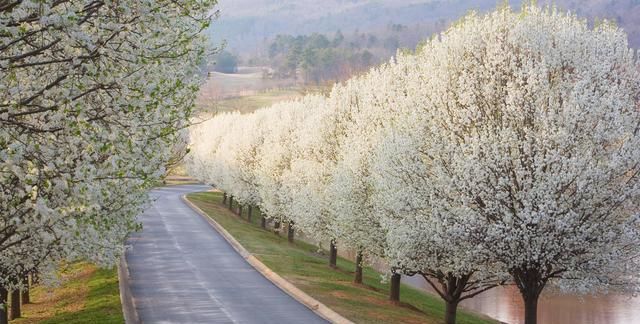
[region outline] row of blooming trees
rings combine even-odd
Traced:
[[[329,96],[313,96],[263,109],[251,114],[222,114],[192,130],[189,167],[193,175],[224,190],[241,204],[259,206],[267,217],[289,223],[306,234],[333,245],[338,241],[366,256],[386,259],[394,273],[420,274],[447,304],[446,323],[455,323],[457,303],[498,285],[515,284],[525,302],[525,324],[536,323],[537,298],[548,284],[579,293],[616,290],[637,291],[640,244],[638,201],[640,197],[640,68],[634,51],[629,49],[624,32],[606,23],[592,29],[575,16],[531,5],[516,13],[505,7],[485,16],[471,15],[419,48],[415,54],[403,54],[365,75],[335,86]]]
[[[19,315],[18,291],[26,289],[24,277],[37,271],[42,278],[61,260],[87,259],[103,264],[112,264],[122,252],[125,235],[138,227],[135,219],[147,197],[146,192],[163,174],[167,165],[183,152],[185,137],[179,133],[189,118],[198,86],[197,67],[207,53],[206,41],[200,34],[209,24],[215,0],[141,1],[134,0],[114,1],[67,0],[53,1],[12,0],[0,2],[0,163],[0,315],[0,323],[7,323],[7,291],[13,290],[12,314]],[[183,146],[174,145],[182,140]]]

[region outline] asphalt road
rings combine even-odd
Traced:
[[[141,321],[147,323],[327,323],[323,319],[279,289],[248,264],[208,223],[181,201],[180,197],[186,193],[208,190],[205,186],[187,185],[155,189],[152,194],[157,200],[141,215],[144,230],[132,235],[128,242],[131,247],[125,254],[130,273],[130,284],[136,308]]]

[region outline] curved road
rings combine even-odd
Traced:
[[[131,246],[125,255],[130,273],[130,284],[136,308],[142,323],[326,323],[323,319],[279,289],[248,264],[208,223],[181,201],[180,197],[186,193],[208,190],[206,186],[191,185],[160,188],[152,192],[155,201],[140,217],[144,227],[143,231],[132,236],[127,243]]]

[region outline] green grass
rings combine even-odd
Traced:
[[[246,221],[246,207],[242,219],[227,210],[221,203],[222,193],[215,192],[190,194],[188,198],[228,231],[232,235],[250,252],[271,269],[307,293],[342,315],[357,323],[441,323],[444,316],[444,304],[439,298],[404,285],[401,288],[401,305],[396,305],[388,301],[388,284],[381,283],[381,275],[369,267],[364,270],[364,283],[360,285],[352,283],[354,263],[339,257],[337,270],[329,269],[328,258],[324,251],[319,251],[318,247],[299,241],[290,245],[285,238],[260,228],[259,210],[255,212],[251,223]],[[457,322],[463,324],[495,323],[495,322],[459,309]]]
[[[78,323],[96,323],[117,324],[124,323],[119,294],[118,278],[116,269],[100,269],[93,265],[86,263],[76,263],[68,266],[61,272],[62,283],[59,287],[51,288],[40,286],[34,287],[31,292],[32,298],[32,303],[23,306],[23,318],[11,322],[16,324],[37,323],[47,324]]]

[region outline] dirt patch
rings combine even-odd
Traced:
[[[354,283],[352,282],[351,284],[356,287],[368,290],[379,293],[386,293],[386,290],[384,290],[374,287],[370,286],[366,284],[360,284]]]
[[[348,299],[350,298],[349,295],[341,291],[334,291],[329,294],[336,298],[343,299]]]
[[[370,296],[364,296],[360,298],[362,298],[364,299],[369,303],[381,306],[394,306],[394,303],[391,302],[386,300]]]
[[[31,303],[23,306],[23,317],[15,322],[17,324],[25,324],[38,323],[42,321],[53,317],[57,314],[71,312],[75,312],[84,309],[85,305],[86,297],[89,291],[87,283],[90,279],[97,269],[95,266],[87,265],[68,267],[61,274],[61,286],[57,287],[34,286],[31,291]]]

